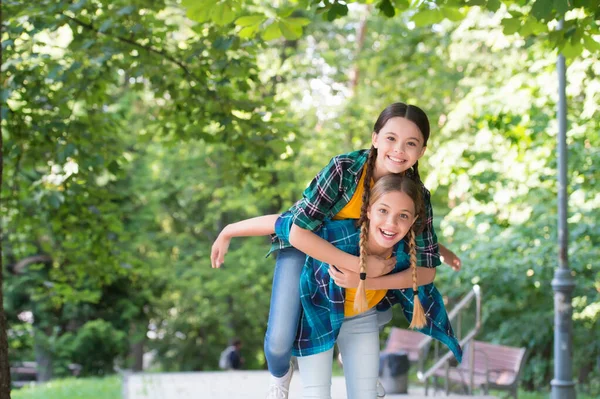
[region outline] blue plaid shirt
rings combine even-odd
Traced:
[[[345,290],[335,284],[328,273],[329,265],[308,256],[300,278],[300,291],[302,310],[293,350],[294,356],[307,356],[327,351],[335,345],[344,317]],[[460,363],[462,356],[462,350],[453,332],[441,295],[432,283],[419,288],[419,297],[426,312],[427,326],[419,331],[440,341],[450,349]],[[359,256],[359,231],[355,225],[356,220],[341,220],[325,222],[315,233],[341,250],[354,255]],[[378,311],[384,311],[396,304],[400,304],[407,319],[412,320],[413,289],[396,289],[387,291],[386,295],[376,307]],[[289,212],[285,212],[276,222],[275,231],[280,240],[289,241],[289,232],[294,216]],[[400,245],[406,248],[406,242],[402,241],[392,250],[398,261],[393,273],[408,269],[411,263],[406,251],[397,251]]]

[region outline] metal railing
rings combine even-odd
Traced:
[[[448,315],[450,321],[456,328],[456,335],[462,348],[467,347],[469,367],[469,374],[468,393],[472,395],[473,389],[473,379],[474,345],[467,345],[472,341],[478,333],[481,327],[481,291],[479,285],[474,285],[467,295],[458,302]],[[428,380],[442,367],[446,367],[446,392],[448,392],[448,386],[449,382],[448,375],[448,368],[449,362],[453,355],[451,351],[447,351],[443,356],[439,357],[439,343],[435,340],[434,364],[425,371],[423,371],[423,364],[421,362],[417,376],[421,382],[425,382],[425,393],[427,396],[428,390]],[[462,314],[473,301],[475,301],[475,326],[462,337]],[[432,340],[431,336],[421,344],[420,347],[426,347]]]

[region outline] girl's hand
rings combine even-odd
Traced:
[[[230,244],[231,238],[226,233],[224,229],[219,235],[213,244],[211,251],[211,262],[212,268],[219,268],[224,262],[224,258],[228,250]]]
[[[450,266],[453,270],[457,272],[461,270],[461,261],[459,257],[454,253],[452,251],[448,251],[443,258],[443,262]]]
[[[392,257],[388,259],[373,255],[369,255],[366,260],[367,266],[367,277],[379,277],[387,274],[391,272],[395,268],[396,262],[396,257]]]
[[[359,274],[353,272],[347,271],[344,274],[333,266],[331,266],[328,271],[331,277],[334,281],[337,286],[344,288],[357,288],[359,283]]]

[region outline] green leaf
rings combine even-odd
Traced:
[[[65,158],[68,158],[75,154],[76,150],[76,146],[72,143],[68,143],[65,147],[64,150],[64,154]]]
[[[594,38],[590,36],[584,34],[583,39],[584,47],[589,51],[593,53],[599,51],[600,51],[600,43],[594,40]]]
[[[131,14],[132,12],[136,10],[136,7],[131,5],[130,5],[120,9],[117,13],[117,15],[122,16]]]
[[[86,5],[87,1],[88,0],[80,0],[70,6],[69,5],[69,10],[75,12],[79,11]]]
[[[247,26],[242,29],[238,32],[238,36],[242,38],[247,39],[251,38],[256,34],[259,29],[260,25],[254,25],[252,26]]]
[[[220,3],[215,6],[212,10],[210,15],[212,19],[217,25],[222,26],[226,25],[234,21],[235,17],[235,13],[231,7],[226,3]]]
[[[511,9],[507,11],[512,17],[517,18],[523,17],[525,15],[521,12],[513,9]]]
[[[410,3],[409,0],[392,0],[393,3],[395,7],[396,8],[402,11],[406,10],[410,7]]]
[[[580,42],[575,43],[567,42],[560,51],[566,58],[571,59],[575,58],[580,55],[583,50],[583,46]]]
[[[59,73],[60,72],[64,69],[63,68],[61,65],[57,65],[53,67],[48,74],[47,78],[51,80],[56,80],[57,77]]]
[[[531,14],[537,19],[541,21],[550,19],[552,15],[553,5],[554,0],[536,0],[531,9]],[[560,0],[562,1],[566,3],[566,0]]]
[[[315,12],[316,15],[321,14],[330,9],[330,6],[324,6],[322,7],[318,7]]]
[[[262,38],[266,41],[272,40],[278,38],[282,36],[282,32],[281,31],[278,23],[273,22],[268,26],[262,34]]]
[[[277,15],[281,18],[286,18],[290,16],[296,9],[295,7],[289,7],[280,9],[277,11]]]
[[[251,26],[255,25],[259,25],[267,19],[264,15],[250,15],[248,16],[244,16],[239,18],[235,21],[235,25],[243,27]]]
[[[88,39],[82,44],[81,48],[85,50],[85,49],[89,49],[91,47],[95,44],[96,44],[96,41],[92,39]]]
[[[109,20],[104,21],[104,23],[102,23],[99,29],[99,32],[103,33],[107,31],[107,30],[111,28],[112,24],[112,20],[108,19]]]
[[[425,10],[417,13],[412,17],[412,21],[419,27],[427,26],[433,24],[441,22],[445,17],[439,9],[432,9],[430,10]]]
[[[116,174],[120,171],[121,167],[120,167],[119,163],[114,160],[112,161],[111,161],[107,167],[107,168],[111,173]]]
[[[311,22],[311,20],[307,18],[297,17],[293,17],[289,18],[285,18],[285,20],[288,24],[301,27],[309,25]]]
[[[515,18],[506,18],[502,20],[502,24],[504,28],[503,30],[504,34],[509,35],[511,35],[517,32],[518,32],[521,27],[521,22],[519,19]]]
[[[442,9],[441,7],[441,12],[444,17],[451,21],[459,21],[464,20],[465,16],[459,9],[452,7],[443,7]]]
[[[502,4],[500,0],[488,0],[487,3],[487,9],[493,12],[497,12],[501,5]]]
[[[64,202],[64,197],[61,193],[55,192],[51,192],[47,197],[48,202],[52,208],[56,209],[60,207],[61,203]]]
[[[572,7],[572,2],[570,2],[566,0],[554,0],[554,8],[558,13],[558,14],[562,16],[569,10],[569,6],[571,5]]]
[[[334,20],[339,16],[346,16],[348,13],[348,7],[347,5],[336,2],[331,7],[328,12],[326,17],[328,21],[332,21]]]
[[[395,15],[395,11],[394,7],[391,3],[390,0],[382,0],[377,6],[377,8],[381,10],[386,16],[391,18]]]
[[[7,39],[7,40],[2,41],[2,49],[4,50],[13,45],[14,43],[15,42],[11,39]]]
[[[294,26],[287,23],[283,20],[282,19],[279,23],[279,25],[280,29],[286,39],[291,40],[296,40],[302,36],[303,31],[301,26]]]
[[[539,22],[536,18],[529,17],[518,31],[521,36],[526,37],[530,35],[537,35],[548,30],[546,24]]]
[[[193,7],[187,8],[186,15],[188,18],[199,23],[206,22],[210,17],[211,9],[208,7],[200,6]]]
[[[221,51],[225,51],[230,48],[232,43],[233,43],[233,37],[227,37],[219,36],[213,43],[213,48],[214,48]]]

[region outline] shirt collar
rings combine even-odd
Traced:
[[[351,174],[357,175],[362,169],[366,162],[367,161],[370,150],[359,150],[361,151],[357,151],[358,155],[354,163],[348,170]]]

